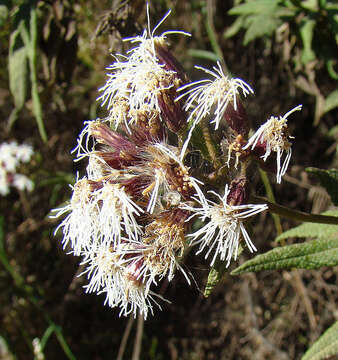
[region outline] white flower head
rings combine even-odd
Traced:
[[[141,241],[147,246],[143,254],[144,258],[144,262],[155,276],[157,276],[161,279],[166,276],[169,282],[173,279],[176,269],[180,270],[187,280],[188,284],[190,284],[190,280],[184,270],[180,265],[178,259],[183,256],[183,253],[186,245],[186,241],[185,237],[187,225],[185,220],[190,216],[190,213],[179,208],[175,208],[161,212],[157,215],[151,223],[146,226],[145,233]]]
[[[178,100],[186,96],[188,96],[185,106],[186,110],[193,109],[188,119],[188,121],[194,118],[194,123],[199,123],[201,119],[211,114],[212,118],[211,123],[215,123],[215,130],[217,130],[220,122],[229,103],[232,103],[236,112],[237,109],[237,97],[239,94],[239,90],[241,90],[244,97],[245,97],[251,93],[253,94],[253,90],[249,85],[239,78],[230,78],[224,74],[220,62],[217,62],[218,67],[213,67],[213,71],[197,66],[195,67],[202,70],[216,79],[206,79],[190,83],[179,88],[178,91],[182,91],[187,90],[176,99]]]
[[[277,153],[277,182],[280,183],[283,175],[285,174],[289,164],[292,152],[291,143],[288,139],[293,138],[288,133],[287,119],[289,115],[296,111],[302,110],[302,105],[299,105],[287,112],[284,116],[280,116],[279,118],[272,116],[262,125],[248,141],[246,145],[243,149],[245,150],[249,148],[254,149],[259,143],[265,145],[265,154],[261,156],[264,161],[268,158],[272,151]],[[284,161],[282,161],[282,157],[285,150],[286,154]]]
[[[109,79],[103,87],[98,89],[104,93],[97,99],[102,101],[102,105],[106,105],[110,112],[109,119],[116,129],[120,123],[130,124],[136,121],[132,115],[135,110],[152,111],[160,111],[159,98],[163,92],[175,86],[177,77],[175,72],[167,69],[162,65],[156,62],[146,62],[136,61],[131,59],[127,62],[121,63],[121,67],[117,70],[117,64],[112,64],[108,69],[114,71],[108,74]]]
[[[34,153],[32,146],[27,144],[22,144],[17,147],[16,154],[17,159],[22,162],[25,163],[29,162],[31,158]]]
[[[159,36],[154,36],[157,30],[163,23],[167,19],[171,12],[171,10],[169,10],[154,28],[155,29],[151,30],[149,8],[149,4],[147,1],[147,13],[148,25],[147,29],[144,29],[143,34],[138,36],[124,39],[124,41],[128,41],[132,43],[138,43],[138,46],[134,48],[129,51],[131,59],[139,61],[158,62],[156,55],[156,44],[166,45],[166,35],[171,34],[180,34],[188,36],[191,36],[191,34],[183,31],[175,30],[170,30],[166,31]]]
[[[33,150],[30,145],[24,144],[20,145],[13,141],[9,143],[2,143],[0,146],[0,194],[6,196],[9,192],[10,185],[11,186],[15,187],[19,190],[24,191],[22,190],[33,191],[33,182],[25,175],[17,173],[17,169],[20,165],[20,163],[27,163],[31,158],[33,154]]]
[[[144,166],[140,167],[137,171],[151,179],[150,185],[143,191],[143,195],[150,197],[148,203],[147,210],[150,214],[154,213],[156,206],[160,204],[162,198],[165,198],[167,193],[174,191],[186,196],[195,192],[201,192],[197,180],[190,176],[188,170],[176,153],[177,148],[168,145],[163,143],[159,143],[148,146],[144,154],[145,161]]]
[[[13,186],[22,191],[25,190],[29,191],[30,192],[33,190],[34,184],[28,177],[22,174],[14,174],[13,182]]]
[[[13,141],[9,143],[2,143],[0,146],[0,163],[2,167],[6,169],[6,171],[11,172],[15,172],[16,168],[19,164],[19,160],[16,154],[18,150],[19,146],[15,141]]]
[[[55,218],[59,217],[67,213],[69,213],[55,230],[55,235],[62,227],[63,235],[62,243],[65,248],[69,242],[75,256],[80,255],[83,249],[90,247],[94,241],[100,237],[100,229],[98,223],[98,215],[99,205],[96,198],[92,195],[93,191],[93,187],[90,181],[85,178],[78,181],[77,181],[73,188],[73,194],[70,203],[62,208],[52,210],[57,213],[51,217]]]
[[[163,23],[170,13],[170,10],[152,31],[150,30],[149,4],[147,4],[148,25],[148,29],[145,29],[142,35],[123,40],[133,43],[138,43],[138,46],[130,50],[128,57],[121,55],[115,58],[115,62],[108,67],[108,79],[105,85],[99,89],[103,94],[97,99],[102,101],[102,106],[106,105],[110,112],[109,117],[116,128],[121,123],[127,123],[127,125],[135,120],[130,116],[133,111],[141,109],[145,111],[159,111],[158,97],[160,93],[177,85],[177,75],[175,71],[167,69],[161,60],[157,57],[155,48],[158,45],[165,48],[166,44],[166,35],[172,33],[178,33],[186,35],[191,35],[182,31],[166,31],[160,36],[154,35],[159,26]]]
[[[98,295],[102,293],[106,295],[105,304],[111,307],[121,307],[120,315],[126,316],[131,313],[136,317],[137,312],[142,314],[146,320],[149,311],[153,314],[153,304],[160,305],[156,302],[155,297],[163,298],[149,290],[152,279],[145,284],[144,279],[144,267],[142,267],[142,258],[141,251],[136,250],[138,243],[127,242],[120,244],[115,248],[106,244],[101,244],[93,247],[84,252],[85,257],[82,263],[87,265],[86,269],[80,276],[86,274],[89,282],[85,287],[87,293],[96,292]]]
[[[223,197],[212,191],[209,192],[220,199],[220,204],[204,198],[195,199],[201,207],[193,207],[189,205],[184,205],[183,208],[192,212],[193,214],[190,218],[197,216],[203,223],[209,221],[194,233],[188,235],[192,240],[191,245],[200,245],[197,255],[206,248],[207,250],[205,257],[206,259],[214,249],[214,255],[211,262],[212,266],[219,254],[221,260],[227,260],[226,266],[229,266],[232,257],[237,258],[239,243],[242,237],[251,252],[257,251],[249,236],[244,226],[243,221],[249,217],[267,209],[267,204],[257,204],[231,205],[227,203],[227,198],[230,192],[227,185]]]
[[[64,247],[70,242],[74,255],[78,255],[84,250],[90,248],[96,244],[106,244],[115,246],[121,241],[121,237],[125,235],[132,239],[136,239],[142,232],[141,226],[136,221],[135,216],[139,216],[143,211],[140,207],[136,205],[119,184],[113,184],[88,180],[85,178],[79,181],[75,184],[71,202],[63,208],[56,209],[57,213],[54,217],[58,217],[69,211],[70,213],[56,229],[63,228],[63,241]]]
[[[222,69],[220,62],[217,62],[218,67],[213,67],[213,71],[197,66],[195,67],[202,70],[213,77],[215,79],[208,79],[196,81],[183,86],[178,89],[178,91],[185,91],[175,100],[177,101],[187,96],[187,99],[185,105],[185,110],[192,110],[188,118],[188,121],[193,120],[193,122],[186,141],[182,150],[182,156],[184,156],[185,151],[190,140],[195,126],[204,118],[208,116],[212,118],[210,123],[215,124],[215,130],[217,130],[225,112],[230,103],[237,112],[237,97],[241,91],[244,97],[245,97],[251,93],[253,94],[253,90],[249,85],[239,78],[231,78],[225,75]]]
[[[128,238],[136,240],[142,232],[142,230],[135,217],[140,215],[143,211],[128,195],[123,188],[118,184],[105,183],[103,187],[94,193],[96,200],[100,205],[98,213],[98,221],[99,231],[101,235],[101,241],[110,244],[118,244],[121,240],[121,236],[125,234]]]

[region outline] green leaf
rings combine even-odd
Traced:
[[[335,138],[337,135],[338,137],[338,125],[337,125],[333,127],[327,132],[327,136]]]
[[[242,17],[237,17],[237,18],[231,26],[225,31],[223,35],[225,38],[229,38],[237,34],[244,25],[244,18]]]
[[[204,291],[204,296],[207,297],[210,295],[213,289],[218,283],[221,279],[223,275],[221,271],[220,271],[214,267],[213,266],[210,270],[207,281]]]
[[[309,223],[304,223],[296,227],[286,231],[279,235],[276,239],[276,241],[280,241],[280,240],[292,237],[304,238],[308,237],[319,238],[326,238],[330,237],[331,238],[336,235],[338,238],[338,226],[334,225],[314,223],[308,222]],[[338,210],[331,210],[323,213],[320,215],[334,216],[338,217]]]
[[[280,0],[253,0],[232,8],[229,12],[230,15],[237,15],[238,17],[234,24],[225,32],[224,37],[230,37],[236,34],[241,28],[245,28],[246,31],[243,43],[246,45],[251,41],[257,38],[272,34],[282,23],[284,17],[292,17],[295,15],[295,11],[280,5],[279,6]]]
[[[20,43],[20,30],[18,29],[11,34],[9,44],[8,66],[9,78],[9,87],[14,100],[14,102],[16,109],[21,110],[25,103],[27,95],[28,69],[27,51],[25,46]]]
[[[16,14],[15,21],[17,27],[13,34],[14,39],[20,43],[21,47],[25,49],[25,57],[29,64],[31,87],[31,92],[33,107],[33,111],[39,130],[41,138],[45,141],[47,141],[47,137],[42,117],[42,108],[38,91],[37,70],[37,13],[35,1],[31,1],[21,4]],[[13,119],[16,114],[10,117]],[[15,49],[17,46],[12,48]]]
[[[221,282],[224,277],[226,273],[228,268],[226,267],[225,262],[218,259],[216,259],[215,263],[211,269],[210,270],[207,281],[204,291],[204,296],[207,297],[210,295],[213,289],[217,284]],[[243,248],[240,244],[239,246],[237,256],[237,257],[242,253],[243,249]]]
[[[301,359],[302,360],[320,360],[327,359],[332,356],[338,355],[338,321],[328,329],[321,336],[307,351]]]
[[[238,6],[236,6],[231,9],[227,12],[231,15],[244,15],[257,14],[261,15],[262,14],[273,13],[276,8],[277,7],[278,7],[279,0],[254,0]]]
[[[325,104],[324,111],[327,112],[337,107],[338,105],[338,89],[336,89],[327,96],[325,100]]]
[[[9,15],[9,11],[8,6],[5,1],[5,4],[1,4],[4,1],[0,1],[0,28],[1,27],[3,26]]]
[[[325,239],[314,240],[300,244],[297,244],[276,248],[263,254],[259,255],[243,264],[231,272],[231,275],[236,275],[248,272],[255,272],[263,270],[290,269],[290,268],[315,269],[325,266],[330,266],[330,267],[338,265],[338,238],[332,239]]]
[[[42,115],[42,108],[38,91],[37,70],[37,12],[36,8],[33,4],[30,9],[30,13],[29,32],[24,31],[23,35],[23,39],[28,50],[29,61],[31,78],[31,92],[33,103],[33,112],[35,116],[39,131],[41,137],[43,141],[47,142],[47,136],[44,125]]]
[[[244,37],[243,44],[246,45],[250,42],[257,38],[264,37],[262,36],[270,35],[280,26],[282,22],[280,18],[267,16],[263,14],[262,15],[252,16],[247,19],[247,29]]]
[[[317,168],[311,167],[307,168],[306,167],[306,171],[315,175],[318,177],[321,184],[326,190],[330,196],[331,198],[332,203],[336,206],[338,206],[338,170],[336,169],[325,170]]]
[[[215,62],[221,60],[219,56],[213,52],[205,50],[197,49],[190,49],[189,48],[188,53],[189,56],[198,58],[205,59]]]
[[[314,29],[316,25],[316,24],[315,20],[310,19],[306,17],[302,22],[300,26],[300,34],[303,44],[303,48],[301,56],[301,60],[303,64],[305,64],[315,59],[317,57],[312,49],[312,42]]]

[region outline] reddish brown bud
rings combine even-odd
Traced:
[[[183,83],[188,82],[188,78],[182,66],[176,58],[170,51],[165,43],[166,42],[162,39],[155,41],[155,46],[156,56],[159,60],[160,63],[163,64],[166,70],[175,71],[180,79]]]
[[[175,133],[182,131],[182,128],[186,126],[187,120],[187,114],[184,109],[181,101],[175,101],[177,95],[176,91],[176,87],[173,87],[164,91],[158,99],[158,103],[160,107],[161,111],[161,116],[164,122],[167,126],[169,130]]]
[[[249,194],[248,187],[248,183],[246,177],[242,176],[238,178],[233,180],[230,185],[229,194],[227,198],[227,203],[230,205],[238,205],[247,204],[248,202]]]
[[[246,112],[243,106],[239,100],[238,99],[236,100],[237,110],[234,109],[233,103],[229,103],[229,104],[226,109],[224,114],[224,118],[228,124],[236,133],[241,135],[246,138],[248,134],[248,121]]]
[[[89,130],[89,134],[95,138],[99,143],[107,145],[119,153],[123,151],[125,153],[133,154],[137,153],[137,146],[125,138],[125,137],[118,133],[112,130],[106,125],[98,122],[95,122],[90,125]]]

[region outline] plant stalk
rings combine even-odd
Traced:
[[[333,216],[319,215],[315,214],[311,214],[295,210],[269,201],[266,198],[254,196],[253,200],[261,203],[262,201],[266,203],[270,212],[277,214],[281,217],[292,219],[297,221],[318,223],[325,224],[338,225],[338,217]]]

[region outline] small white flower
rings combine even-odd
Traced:
[[[96,201],[100,206],[97,217],[99,229],[101,235],[102,241],[108,244],[114,243],[118,244],[121,240],[121,237],[124,233],[130,239],[136,240],[142,232],[141,226],[136,221],[135,216],[140,216],[143,211],[126,193],[123,188],[118,184],[105,183],[103,187],[94,193]]]
[[[143,195],[151,195],[148,203],[147,210],[150,214],[154,213],[155,207],[160,204],[161,198],[166,196],[166,194],[172,191],[177,191],[180,193],[188,193],[194,190],[197,193],[201,192],[197,180],[190,176],[188,170],[185,166],[180,158],[175,153],[176,148],[163,143],[158,143],[147,147],[143,155],[146,160],[144,166],[135,168],[135,172],[139,172],[140,175],[146,176],[152,180],[149,186],[143,191]]]
[[[17,147],[16,156],[18,160],[24,163],[25,163],[29,162],[34,152],[32,146],[25,144],[23,144]]]
[[[0,147],[0,162],[3,168],[4,168],[9,172],[15,172],[17,165],[18,167],[19,161],[16,156],[16,153],[18,145],[14,142],[10,142],[12,143],[3,143]]]
[[[17,174],[17,167],[22,163],[28,162],[33,154],[33,150],[31,146],[25,144],[19,145],[14,141],[8,143],[2,143],[0,146],[0,194],[4,196],[9,193],[9,187],[12,186],[16,187],[19,190],[25,190],[32,191],[33,187],[33,182],[26,176],[22,174]]]
[[[138,250],[133,248],[133,242],[129,242],[118,245],[116,249],[106,244],[91,247],[88,251],[85,252],[85,257],[82,263],[87,265],[87,269],[79,276],[86,274],[89,280],[89,284],[85,286],[86,292],[89,293],[96,292],[98,295],[102,293],[106,295],[105,304],[111,307],[115,307],[119,306],[121,308],[120,315],[126,316],[131,313],[136,317],[137,313],[142,314],[146,320],[149,311],[153,314],[153,303],[159,306],[154,297],[162,298],[149,290],[151,280],[146,285],[143,280],[144,272],[144,268],[142,268],[142,257],[137,256],[133,256]],[[129,260],[123,257],[129,254]]]
[[[13,186],[22,191],[25,190],[29,191],[29,192],[33,190],[33,186],[34,186],[33,182],[26,176],[21,174],[14,174],[13,182]]]
[[[54,210],[58,213],[53,217],[59,217],[65,213],[70,212],[56,230],[63,227],[63,243],[64,247],[70,242],[74,255],[78,255],[85,249],[91,248],[95,244],[105,244],[114,246],[121,241],[121,236],[125,235],[132,239],[136,239],[142,233],[142,229],[134,217],[139,215],[144,211],[132,201],[119,184],[101,183],[88,180],[85,178],[79,181],[75,184],[72,198],[70,203],[63,208]]]
[[[177,98],[178,100],[188,95],[185,107],[187,111],[193,108],[188,120],[194,118],[194,123],[198,123],[203,118],[209,115],[214,108],[211,123],[215,123],[215,130],[217,130],[220,122],[229,103],[232,103],[236,112],[237,109],[237,101],[236,99],[239,93],[239,89],[241,90],[243,95],[246,96],[253,92],[252,88],[242,80],[238,78],[230,78],[224,74],[220,62],[217,62],[218,68],[213,67],[214,71],[211,71],[202,67],[196,66],[197,69],[200,69],[214,77],[216,79],[206,79],[190,83],[179,88],[178,91],[189,89]]]
[[[64,247],[65,248],[69,242],[75,256],[80,255],[82,250],[91,246],[100,236],[100,229],[98,223],[98,215],[99,205],[96,198],[92,196],[92,188],[89,181],[85,178],[83,178],[74,185],[72,198],[69,204],[68,204],[62,208],[52,210],[57,213],[51,217],[55,218],[59,217],[67,213],[69,213],[55,230],[55,235],[60,228],[62,228],[63,234],[63,238],[62,242]]]
[[[171,88],[175,85],[176,73],[165,69],[163,64],[161,65],[156,62],[145,62],[129,60],[128,62],[119,63],[119,70],[116,63],[111,65],[108,69],[114,72],[108,74],[109,79],[103,87],[98,89],[104,93],[97,99],[102,101],[102,105],[106,105],[110,113],[109,118],[116,128],[121,123],[127,122],[128,125],[136,120],[131,116],[135,110],[152,111],[160,111],[158,99],[162,92]],[[122,111],[126,111],[123,117]]]
[[[171,34],[180,34],[188,36],[191,36],[191,34],[183,31],[175,30],[170,30],[163,33],[159,36],[154,36],[157,30],[167,18],[170,15],[171,11],[170,9],[154,28],[155,29],[151,30],[149,9],[149,5],[147,2],[147,10],[148,28],[144,30],[143,34],[138,36],[124,39],[124,41],[128,41],[132,43],[139,43],[139,45],[128,52],[131,53],[130,58],[137,61],[159,62],[156,56],[156,50],[155,48],[156,44],[166,44],[166,35]]]
[[[292,138],[288,133],[287,119],[289,115],[296,111],[302,110],[302,105],[299,105],[292,109],[283,116],[278,117],[271,116],[255,133],[248,141],[243,150],[245,150],[251,147],[251,150],[255,148],[258,143],[260,143],[266,146],[265,154],[261,156],[264,161],[268,158],[272,151],[277,153],[277,182],[280,183],[282,177],[286,172],[292,153],[291,143],[288,139]],[[285,150],[286,156],[283,162],[282,157]]]
[[[194,233],[188,235],[192,240],[191,245],[200,245],[197,255],[207,247],[207,252],[204,258],[207,258],[214,249],[214,255],[211,262],[212,266],[219,254],[221,260],[226,260],[228,267],[232,257],[237,258],[239,242],[242,237],[251,252],[256,250],[244,226],[243,221],[247,218],[267,209],[267,204],[257,204],[231,205],[227,203],[227,198],[229,194],[228,186],[225,186],[225,193],[223,197],[212,191],[209,192],[220,199],[219,204],[205,198],[195,199],[201,207],[193,207],[189,205],[183,205],[183,208],[192,212],[193,214],[190,218],[197,216],[203,223],[208,222]]]
[[[186,111],[192,109],[188,121],[193,119],[193,123],[188,135],[186,142],[181,153],[184,155],[187,145],[191,138],[192,133],[196,125],[204,118],[210,115],[212,119],[210,122],[215,124],[215,130],[217,130],[225,112],[229,104],[233,105],[235,112],[237,109],[237,97],[241,91],[244,97],[245,97],[251,93],[253,94],[253,90],[249,85],[239,78],[230,78],[224,74],[220,62],[217,62],[218,67],[213,67],[213,71],[197,66],[195,67],[202,70],[206,73],[214,77],[214,79],[208,79],[196,81],[183,86],[178,89],[178,91],[185,91],[175,100],[177,101],[188,95],[185,106]]]
[[[33,347],[34,359],[37,360],[45,360],[45,357],[42,349],[41,342],[39,338],[34,338],[32,342]]]

